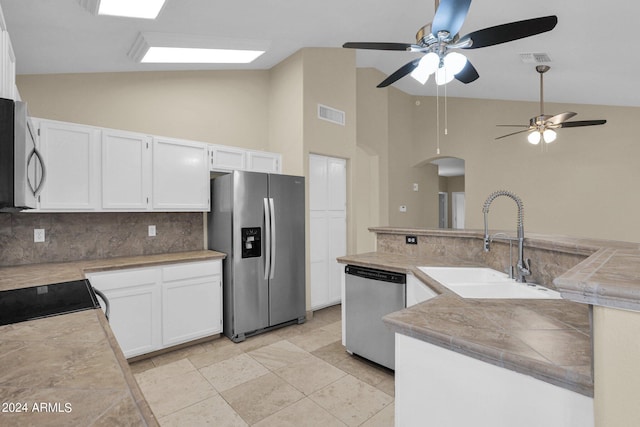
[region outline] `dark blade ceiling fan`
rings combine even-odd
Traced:
[[[346,48],[418,52],[424,55],[411,61],[400,68],[379,84],[379,88],[387,87],[403,77],[411,73],[415,79],[424,84],[430,75],[435,73],[436,83],[440,85],[448,83],[454,78],[463,83],[470,83],[479,78],[478,72],[465,56],[457,52],[452,52],[453,49],[474,49],[491,46],[524,38],[552,30],[557,25],[557,17],[553,15],[508,23],[475,31],[461,37],[458,33],[462,26],[470,8],[471,0],[435,0],[435,14],[432,22],[422,27],[416,34],[416,43],[370,42],[350,42],[343,44]]]
[[[504,127],[523,127],[527,129],[522,130],[495,138],[500,139],[522,133],[529,132],[528,141],[533,144],[538,144],[541,140],[547,143],[553,142],[556,138],[556,134],[555,129],[599,125],[605,124],[607,120],[566,121],[577,115],[575,112],[564,112],[553,116],[544,114],[544,96],[543,75],[551,68],[546,65],[537,65],[536,70],[540,75],[540,115],[533,117],[529,120],[529,125],[496,125]]]

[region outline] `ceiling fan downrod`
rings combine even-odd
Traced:
[[[537,67],[536,65],[536,70],[540,75],[540,117],[543,121],[544,114],[543,109],[544,103],[544,99],[543,76],[550,68],[550,66],[546,65],[538,65]]]

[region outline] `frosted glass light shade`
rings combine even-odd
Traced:
[[[533,131],[535,132],[530,132],[527,138],[529,143],[530,143],[534,145],[540,144],[539,143],[541,139],[541,133],[537,131]]]
[[[415,68],[411,74],[412,77],[422,84],[425,84],[431,74],[432,74],[437,70],[439,62],[439,58],[437,54],[433,52],[431,52],[422,57],[419,63],[418,67]]]
[[[545,142],[546,143],[550,143],[556,140],[557,135],[555,131],[551,129],[546,129],[543,133],[543,138]]]
[[[464,69],[467,62],[467,58],[463,55],[459,53],[455,52],[450,52],[445,56],[443,61],[448,73],[450,73],[454,76]]]

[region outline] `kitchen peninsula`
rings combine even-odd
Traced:
[[[377,252],[338,258],[340,263],[372,267],[411,274],[439,295],[429,300],[384,317],[384,321],[396,334],[396,377],[396,422],[408,426],[418,419],[458,421],[473,419],[483,425],[482,420],[491,420],[499,425],[523,425],[523,416],[535,425],[538,415],[550,416],[559,425],[593,425],[592,318],[589,306],[566,300],[524,300],[466,299],[458,296],[419,270],[417,266],[487,266],[503,272],[509,261],[509,244],[507,240],[495,239],[492,251],[487,253],[482,250],[483,232],[467,230],[426,230],[380,227],[369,229],[377,234]],[[579,270],[593,267],[594,259],[600,259],[603,251],[638,251],[638,244],[535,234],[530,232],[525,241],[525,255],[531,259],[533,273],[530,281],[565,293],[566,276],[576,279]],[[398,353],[398,349],[407,353],[405,341],[428,349],[416,363],[415,353],[407,358]],[[429,390],[425,384],[437,384],[438,375],[444,376],[454,390]],[[523,383],[535,384],[533,396],[521,392]],[[562,399],[567,396],[575,403],[573,414]],[[407,245],[405,236],[417,236],[418,245]],[[457,366],[461,358],[466,367]],[[477,372],[486,367],[486,375]],[[493,411],[494,407],[511,409]],[[508,379],[500,378],[505,372]]]
[[[87,310],[78,312],[0,326],[0,358],[3,368],[0,374],[0,401],[7,405],[0,415],[0,425],[122,425],[151,426],[158,425],[134,378],[106,319],[100,310]],[[81,279],[88,273],[122,269],[176,264],[187,262],[221,259],[226,255],[213,251],[194,251],[159,255],[125,257],[88,261],[28,265],[0,268],[0,291]]]

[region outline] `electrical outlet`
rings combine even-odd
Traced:
[[[41,242],[45,242],[45,229],[34,229],[34,242],[38,243]]]
[[[406,238],[406,244],[411,244],[416,245],[417,243],[417,236],[413,236],[407,235]]]
[[[402,205],[399,207],[399,211],[402,212],[407,212],[407,207],[406,205]]]
[[[148,236],[151,237],[155,237],[156,235],[156,226],[154,225],[149,225],[148,228]]]

